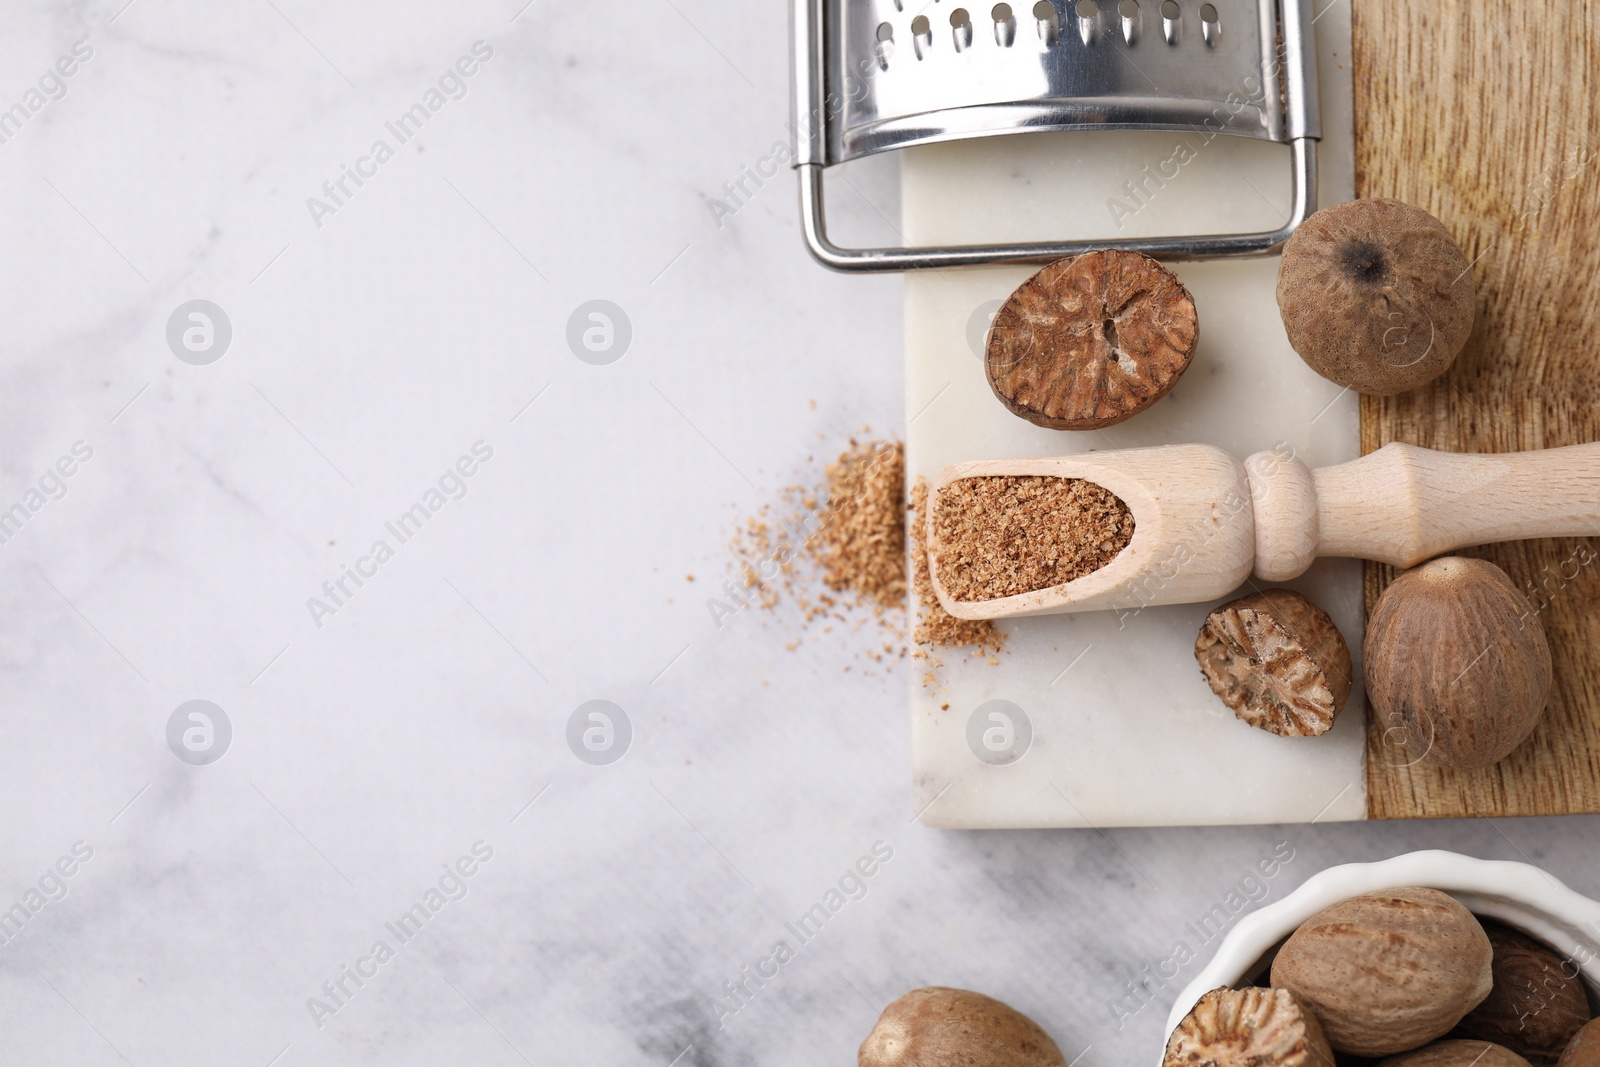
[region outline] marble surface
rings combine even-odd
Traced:
[[[1084,1067],[1149,1058],[1169,1000],[1212,950],[1189,926],[1231,891],[1272,900],[1325,864],[1433,845],[1540,863],[1581,889],[1600,893],[1594,819],[1206,830],[951,833],[913,825],[903,676],[841,671],[851,637],[788,649],[784,627],[751,613],[713,626],[704,604],[732,523],[806,470],[806,457],[860,426],[902,422],[899,282],[828,275],[802,253],[789,177],[759,179],[786,133],[786,12],[713,0],[652,0],[636,5],[199,3],[114,2],[11,5],[0,60],[0,114],[5,338],[0,365],[0,510],[14,516],[0,549],[0,679],[7,738],[0,854],[0,923],[0,1062],[7,1064],[847,1064],[882,1004],[917,984],[963,984],[1031,1012]],[[870,238],[896,213],[892,168],[837,178],[833,202]],[[567,733],[575,710],[598,699],[623,709],[632,728],[625,758],[606,766]],[[620,359],[601,322],[570,319],[595,299],[624,311],[632,334]],[[1181,939],[1197,954],[1145,1002],[1129,984],[1159,973]],[[748,969],[773,974],[737,1006],[723,992]],[[840,907],[803,939],[785,925],[832,901]],[[1293,850],[1271,881],[1244,881],[1273,849]]]
[[[1091,828],[1353,820],[1366,817],[1365,730],[1359,681],[1348,712],[1321,739],[1283,739],[1243,725],[1206,685],[1193,661],[1194,640],[1209,610],[1275,583],[1297,589],[1330,614],[1353,650],[1358,674],[1363,622],[1361,565],[1353,560],[1322,560],[1290,583],[1253,579],[1205,603],[1155,606],[1166,577],[1201,565],[1173,551],[1111,610],[1005,621],[1006,653],[994,662],[945,651],[909,681],[916,802],[927,825],[945,828]],[[1240,458],[1265,450],[1319,468],[1359,458],[1359,396],[1318,376],[1296,356],[1281,325],[1274,294],[1279,259],[1272,257],[1169,263],[1196,302],[1200,329],[1191,364],[1169,394],[1140,415],[1107,429],[1066,432],[1032,426],[995,402],[981,358],[988,320],[1035,266],[919,272],[904,281],[908,474],[934,483],[944,466],[965,461],[1204,443]],[[1098,239],[1270,231],[1284,224],[1292,196],[1287,147],[1198,129],[1180,132],[1099,131],[976,139],[912,148],[903,153],[901,219],[908,241],[933,245],[1064,237]],[[1341,4],[1324,11],[1315,28],[1322,138],[1317,147],[1319,204],[1354,198],[1349,8]],[[1186,557],[1204,551],[1217,527],[1205,526],[1179,534]],[[1137,68],[1150,62],[1135,44],[1127,54]],[[1130,457],[1125,469],[1141,475],[1141,461]],[[998,47],[981,36],[974,48]]]

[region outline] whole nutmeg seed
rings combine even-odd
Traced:
[[[1282,736],[1312,736],[1326,733],[1351,694],[1353,668],[1348,646],[1330,617],[1295,590],[1271,589],[1227,603],[1209,614],[1196,641],[1195,656],[1203,675],[1214,692],[1243,722]]]
[[[1314,1013],[1288,990],[1254,988],[1236,989],[1221,988],[1205,994],[1174,1031],[1167,1045],[1163,1067],[1334,1067],[1334,1054]]]
[[[857,1054],[860,1067],[1065,1067],[1065,1061],[1053,1040],[1031,1019],[1000,1001],[978,993],[946,987],[929,987],[911,991],[887,1006]]]
[[[1499,1045],[1474,1040],[1450,1040],[1436,1043],[1415,1051],[1381,1061],[1378,1067],[1531,1067],[1526,1059]]]
[[[1493,951],[1493,988],[1488,998],[1465,1017],[1458,1029],[1465,1036],[1502,1045],[1538,1065],[1555,1064],[1567,1045],[1591,1017],[1588,998],[1577,967],[1537,941],[1500,923],[1484,923]]]
[[[1271,967],[1271,985],[1290,990],[1310,1006],[1336,1050],[1362,1056],[1384,1056],[1415,1049],[1449,1032],[1469,1011],[1483,1001],[1492,989],[1491,946],[1478,920],[1459,902],[1434,889],[1407,887],[1369,894],[1336,903],[1304,922],[1281,948]]]
[[[1532,733],[1544,713],[1552,682],[1552,656],[1537,612],[1501,569],[1486,561],[1446,556],[1401,574],[1383,593],[1370,617],[1363,648],[1367,695],[1374,714],[1385,727],[1384,742],[1396,750],[1395,762],[1420,763],[1456,770],[1484,769],[1509,755]]]
[[[1558,1062],[1558,1067],[1600,1067],[1600,1019],[1595,1019],[1584,1025],[1576,1034],[1563,1052]]]
[[[1128,419],[1166,394],[1189,365],[1199,333],[1194,300],[1175,275],[1149,256],[1106,249],[1051,263],[1023,282],[997,312],[986,341],[985,372],[995,396],[1016,415],[1046,428],[1073,430],[1099,429]]]
[[[1284,247],[1277,284],[1277,299],[1290,344],[1312,369],[1332,381],[1370,395],[1388,396],[1419,386],[1445,373],[1468,339],[1474,316],[1475,294],[1468,261],[1449,232],[1435,217],[1395,199],[1355,200],[1320,210],[1300,225]]]

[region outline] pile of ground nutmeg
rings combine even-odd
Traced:
[[[737,575],[711,603],[720,629],[727,615],[757,606],[792,629],[791,652],[807,640],[842,630],[855,633],[873,625],[883,636],[863,651],[859,642],[850,642],[856,654],[876,664],[907,657],[904,617],[906,588],[903,446],[897,442],[852,437],[838,458],[822,467],[813,484],[787,486],[775,502],[761,507],[738,526],[729,544]]]
[[[850,592],[883,608],[903,607],[906,598],[905,517],[901,503],[904,491],[904,448],[899,442],[852,442],[849,448],[825,468],[826,494],[826,519],[816,534],[814,551],[825,586],[836,592]]]
[[[972,647],[977,656],[1000,650],[1005,637],[992,623],[958,620],[942,611],[931,589],[924,541],[927,489],[921,478],[912,492],[912,570],[908,572],[904,447],[900,442],[866,439],[853,437],[838,458],[824,467],[817,486],[789,485],[777,504],[764,507],[740,524],[730,545],[739,572],[728,599],[714,598],[717,617],[750,606],[776,612],[785,601],[798,609],[797,630],[825,634],[842,625],[856,631],[874,622],[886,638],[866,656],[876,662],[908,656],[912,642],[919,646]],[[907,635],[904,614],[912,588],[921,607],[913,634]],[[916,649],[915,657],[939,664],[927,647]],[[799,631],[787,647],[796,649],[804,639]]]
[[[1105,566],[1130,543],[1135,521],[1126,505],[1113,493],[1087,480],[1057,477],[1008,475],[965,478],[944,486],[936,496],[934,518],[939,574],[944,591],[954,599],[965,602],[990,600],[1052,587],[1081,578]]]

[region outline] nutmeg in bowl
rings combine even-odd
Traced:
[[[1224,938],[1213,959],[1177,999],[1168,1021],[1169,1040],[1206,993],[1219,989],[1273,985],[1274,962],[1285,943],[1311,919],[1344,902],[1372,894],[1394,897],[1396,890],[1422,888],[1445,895],[1478,919],[1502,923],[1560,956],[1595,1004],[1600,985],[1600,904],[1568,888],[1547,873],[1528,864],[1483,860],[1443,851],[1423,851],[1378,862],[1341,865],[1316,874],[1282,900],[1241,918]],[[1469,980],[1478,976],[1475,960],[1466,968],[1467,979],[1456,992],[1464,1002],[1479,990]],[[1453,1027],[1440,1041],[1461,1040],[1471,1036]],[[1472,1008],[1492,1000],[1491,988],[1476,1004],[1460,1008],[1465,1019]],[[1334,1030],[1327,1033],[1336,1051],[1341,1042]]]

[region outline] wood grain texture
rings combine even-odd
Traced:
[[[1435,214],[1455,234],[1473,265],[1477,299],[1474,335],[1450,372],[1426,388],[1392,398],[1362,398],[1362,451],[1398,440],[1438,449],[1489,451],[1523,450],[1600,440],[1600,0],[1537,0],[1510,8],[1468,4],[1398,4],[1375,0],[1353,0],[1357,191],[1360,197],[1395,196]],[[1555,661],[1552,701],[1537,732],[1504,763],[1482,772],[1456,773],[1403,766],[1404,756],[1384,741],[1389,724],[1368,716],[1369,812],[1374,818],[1531,815],[1600,810],[1600,538],[1535,541],[1462,552],[1497,562],[1539,605]],[[1371,563],[1365,573],[1368,612],[1396,571]]]

